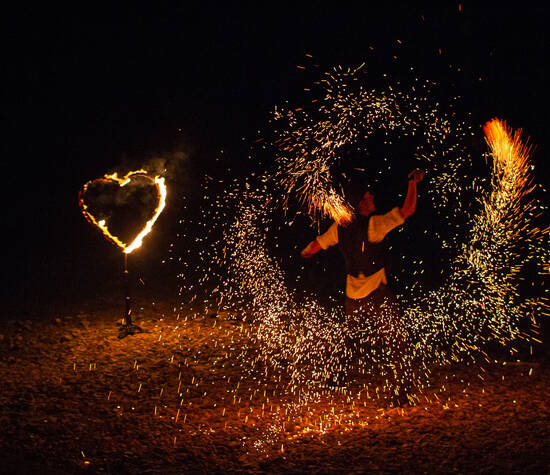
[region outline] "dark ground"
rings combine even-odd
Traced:
[[[117,339],[121,303],[108,298],[81,305],[81,309],[68,312],[58,311],[56,319],[9,321],[0,328],[0,373],[3,377],[0,398],[1,473],[115,473],[366,473],[548,473],[550,469],[550,367],[544,357],[529,361],[447,369],[435,372],[433,388],[417,407],[389,408],[381,401],[362,397],[351,401],[338,392],[326,392],[318,401],[296,405],[298,390],[291,392],[276,379],[251,370],[237,358],[247,343],[247,328],[225,314],[216,315],[200,308],[175,313],[168,299],[136,308],[135,321],[149,332]]]

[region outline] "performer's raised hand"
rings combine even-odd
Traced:
[[[425,175],[425,170],[415,169],[409,173],[408,178],[409,180],[413,180],[416,183],[422,181]]]

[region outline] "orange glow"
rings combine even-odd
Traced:
[[[319,209],[324,216],[329,216],[340,225],[348,225],[353,219],[353,210],[336,194],[327,195],[319,193],[311,197],[310,202],[310,211]]]
[[[116,173],[104,175],[104,178],[94,180],[87,182],[79,193],[79,205],[86,219],[98,227],[107,239],[122,248],[123,252],[128,254],[141,246],[144,238],[151,230],[154,224],[164,208],[167,194],[164,177],[155,176],[154,178],[150,177],[144,169],[130,172],[120,179]],[[105,220],[98,220],[88,211],[88,207],[84,202],[83,196],[91,183],[99,181],[103,181],[117,183],[121,188],[130,182],[132,178],[138,176],[146,179],[156,186],[158,197],[158,203],[153,216],[145,225],[135,238],[129,244],[122,241],[116,236],[111,233]]]
[[[532,191],[532,187],[528,187],[530,179],[529,174],[529,158],[533,148],[527,143],[522,142],[522,130],[514,131],[507,127],[506,122],[495,118],[485,124],[484,131],[487,142],[491,150],[494,162],[495,176],[500,178],[494,194],[505,195],[514,193],[513,205],[516,205],[520,199]],[[488,208],[486,205],[486,212]]]

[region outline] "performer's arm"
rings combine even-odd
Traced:
[[[401,215],[403,219],[407,219],[409,217],[415,212],[417,200],[417,183],[423,179],[425,172],[421,170],[413,170],[408,176],[409,180],[408,185],[408,189],[406,197],[402,206],[399,210]]]
[[[301,256],[305,258],[310,258],[322,249],[325,249],[338,243],[338,232],[337,223],[333,223],[325,233],[319,236],[314,240],[308,244],[305,249],[301,250]]]
[[[321,250],[321,246],[316,239],[312,241],[306,246],[306,248],[301,251],[301,256],[304,258],[310,258],[314,255],[319,251]]]

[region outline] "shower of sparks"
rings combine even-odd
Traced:
[[[79,193],[79,205],[86,219],[99,228],[107,239],[121,248],[125,254],[129,254],[142,245],[144,237],[151,232],[153,226],[165,207],[167,191],[164,178],[157,176],[151,178],[144,169],[130,172],[120,179],[116,173],[107,174],[102,178],[87,182]],[[89,210],[85,203],[84,196],[89,186],[93,183],[101,182],[112,183],[116,183],[121,187],[127,185],[132,179],[138,177],[149,181],[156,186],[158,202],[153,215],[134,239],[130,243],[126,243],[110,232],[108,225],[104,219],[97,220]]]
[[[499,344],[513,355],[518,353],[515,343],[538,341],[538,319],[548,313],[548,298],[541,296],[528,298],[522,295],[519,287],[527,279],[533,279],[534,286],[539,275],[528,275],[527,265],[538,265],[540,274],[549,261],[548,230],[537,227],[537,219],[543,208],[530,194],[534,188],[530,174],[531,147],[521,141],[521,132],[513,132],[501,121],[494,119],[485,125],[484,130],[492,159],[492,176],[490,189],[479,197],[479,211],[472,219],[467,237],[460,247],[457,256],[450,265],[449,277],[439,289],[422,294],[416,292],[413,303],[407,309],[407,326],[415,335],[415,340],[423,343],[418,348],[424,359],[445,362],[460,361],[480,356],[487,361],[490,357],[487,348],[490,343]]]
[[[385,144],[391,144],[390,132],[401,138],[408,136],[424,137],[414,152],[414,156],[438,175],[453,176],[461,165],[449,163],[445,158],[454,153],[467,157],[467,152],[461,140],[470,132],[469,127],[453,119],[453,114],[443,113],[439,103],[429,99],[430,89],[435,84],[428,81],[422,82],[416,79],[408,92],[401,92],[394,84],[380,90],[368,89],[360,84],[361,76],[366,74],[366,70],[360,67],[354,70],[338,67],[324,75],[319,83],[323,91],[323,98],[310,116],[303,108],[275,113],[275,118],[285,123],[274,145],[278,148],[279,171],[275,174],[288,199],[293,196],[315,217],[327,216],[340,223],[349,221],[353,214],[352,207],[340,191],[336,189],[333,173],[334,164],[341,156],[342,148],[356,143],[380,130],[386,135]],[[367,174],[373,174],[374,170],[367,170]]]
[[[530,147],[497,119],[488,123],[484,129],[491,152],[492,165],[490,182],[468,175],[473,161],[464,140],[475,133],[452,112],[445,113],[429,94],[433,83],[416,80],[407,94],[394,85],[375,92],[362,86],[348,89],[347,84],[359,79],[359,70],[335,69],[322,80],[323,99],[313,101],[311,117],[303,110],[275,110],[275,122],[285,122],[272,146],[277,152],[276,169],[243,181],[208,178],[196,240],[199,256],[172,256],[180,262],[181,295],[193,294],[188,303],[199,300],[200,288],[209,289],[210,302],[214,301],[218,312],[236,316],[243,345],[238,352],[232,337],[231,366],[238,364],[259,385],[254,394],[274,384],[287,396],[283,417],[288,421],[308,414],[311,404],[334,399],[336,394],[356,409],[367,400],[383,400],[399,394],[404,386],[411,405],[433,397],[432,376],[439,366],[463,361],[481,363],[492,361],[489,346],[497,342],[513,355],[517,354],[516,343],[537,341],[537,318],[549,312],[546,298],[521,298],[520,282],[533,276],[526,275],[526,265],[534,264],[547,272],[549,260],[548,230],[537,227],[539,215],[547,209],[532,196]],[[272,219],[277,210],[287,209],[294,198],[315,222],[326,216],[340,223],[352,218],[352,208],[335,184],[332,169],[342,147],[379,130],[423,138],[414,153],[421,166],[429,165],[431,178],[426,191],[436,214],[448,231],[445,237],[433,232],[450,255],[444,282],[435,290],[424,290],[418,281],[407,287],[407,295],[398,296],[403,308],[401,317],[390,305],[377,317],[367,321],[344,315],[339,303],[329,307],[289,286],[279,260],[270,250],[282,227]],[[316,429],[322,431],[332,425],[361,424],[361,418],[336,413],[324,414]],[[284,226],[291,227],[296,217],[286,215]],[[466,200],[468,194],[477,194],[476,204]],[[310,237],[297,236],[296,240],[303,245]],[[223,195],[212,190],[223,185]],[[273,436],[265,432],[265,441]]]

